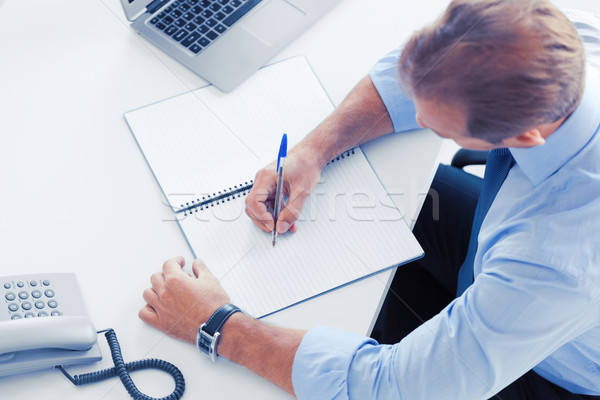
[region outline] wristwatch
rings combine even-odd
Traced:
[[[217,353],[217,349],[220,338],[220,333],[219,331],[228,318],[236,312],[241,312],[241,309],[232,304],[224,304],[216,310],[208,320],[199,327],[197,337],[197,346],[200,351],[209,356],[212,361],[215,362],[218,355]]]

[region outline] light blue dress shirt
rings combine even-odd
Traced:
[[[305,336],[295,356],[292,375],[295,392],[299,399],[488,399],[531,369],[546,379],[577,394],[600,395],[600,78],[600,72],[590,67],[583,99],[578,108],[562,126],[550,136],[544,145],[526,149],[510,149],[516,161],[482,224],[474,267],[476,278],[472,286],[437,315],[395,345],[378,345],[373,339],[323,327],[312,328]],[[372,70],[370,76],[388,109],[397,132],[415,128],[414,105],[398,93],[397,50],[380,61]],[[590,65],[600,64],[600,37],[600,20],[590,16],[568,13],[585,43]]]

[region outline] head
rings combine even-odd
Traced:
[[[490,148],[516,145],[527,147],[543,143],[543,137],[550,128],[557,126],[576,108],[582,97],[585,78],[585,59],[583,46],[572,24],[549,0],[454,0],[445,12],[436,22],[413,35],[405,47],[400,60],[400,75],[407,92],[415,101],[419,123],[455,140],[465,147],[476,148]]]

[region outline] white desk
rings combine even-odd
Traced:
[[[149,357],[163,358],[177,365],[186,376],[187,390],[184,398],[265,399],[290,398],[282,390],[224,359],[213,365],[190,345],[170,339],[137,319],[137,311],[143,304],[141,293],[149,284],[149,276],[160,268],[163,261],[177,254],[185,256],[191,266],[191,254],[176,224],[169,221],[170,209],[159,201],[162,195],[122,117],[123,112],[196,88],[206,83],[138,37],[126,24],[118,0],[6,0],[0,8],[0,196],[0,234],[1,274],[77,271],[88,311],[98,330],[112,326],[119,336],[126,362]],[[381,56],[404,40],[414,30],[435,18],[445,7],[447,0],[422,0],[418,10],[406,1],[366,0],[346,0],[278,55],[277,60],[304,53],[336,105]],[[431,133],[396,135],[365,146],[366,153],[388,190],[399,200],[409,222],[413,223],[432,177],[441,141]],[[268,317],[267,321],[281,325],[304,328],[322,324],[363,334],[368,333],[392,272],[388,271]],[[57,370],[0,380],[1,399],[128,399],[118,379],[75,389]],[[143,372],[133,375],[142,390],[153,396],[164,396],[172,390],[171,378],[158,372]],[[76,373],[104,368],[112,364],[103,338],[99,339],[105,359],[97,365],[71,369]]]

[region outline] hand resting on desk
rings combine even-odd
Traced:
[[[192,267],[195,277],[181,270],[185,264],[184,258],[179,256],[166,261],[163,265],[162,272],[154,273],[151,277],[152,287],[145,290],[143,296],[147,304],[139,311],[139,317],[144,321],[171,336],[195,344],[199,321],[206,321],[218,307],[229,302],[229,297],[215,278],[199,259],[194,262]]]
[[[139,312],[139,317],[148,324],[175,338],[195,344],[199,326],[206,321],[220,306],[229,302],[229,297],[217,280],[201,261],[195,260],[193,264],[193,276],[181,270],[185,263],[183,257],[176,257],[164,262],[162,272],[157,272],[151,276],[152,287],[145,290],[143,296],[147,303]],[[291,372],[295,353],[304,335],[305,331],[270,326],[242,313],[237,312],[228,318],[220,330],[221,336],[217,351],[219,355],[244,366],[293,394]]]

